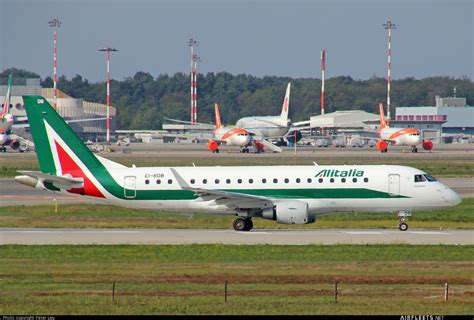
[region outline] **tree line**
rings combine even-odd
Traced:
[[[321,79],[313,78],[295,78],[272,76],[257,77],[245,74],[233,75],[226,72],[198,74],[198,122],[214,123],[214,103],[218,102],[223,123],[234,124],[241,116],[278,115],[281,111],[282,103],[288,81],[292,83],[291,88],[289,115],[293,121],[307,120],[312,115],[320,114],[320,101]],[[161,129],[164,117],[190,121],[190,76],[179,72],[173,75],[161,74],[155,77],[149,73],[139,71],[133,76],[120,81],[111,79],[111,104],[117,108],[117,129]],[[397,106],[435,106],[435,96],[452,96],[455,86],[457,90],[457,96],[467,98],[467,105],[474,105],[474,83],[470,78],[430,77],[419,79],[410,77],[392,81],[391,88],[392,116]],[[378,113],[378,102],[386,102],[386,78],[374,77],[367,80],[357,80],[347,76],[338,76],[325,80],[325,113],[343,110],[363,110],[373,113]],[[79,74],[70,79],[64,76],[58,77],[58,88],[70,96],[93,102],[106,103],[106,82],[91,83]],[[40,78],[36,73],[19,69],[8,69],[0,73],[0,78],[7,78],[9,73],[13,73],[14,78]],[[53,87],[53,79],[49,76],[41,80],[42,87]]]

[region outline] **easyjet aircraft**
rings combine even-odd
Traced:
[[[44,98],[37,96],[24,96],[25,106],[36,148],[40,171],[19,171],[22,175],[14,178],[20,183],[44,190],[74,194],[80,197],[92,197],[110,204],[141,209],[175,212],[202,212],[237,216],[233,225],[236,231],[250,231],[253,226],[252,218],[258,217],[286,224],[302,224],[313,223],[319,214],[341,211],[362,211],[399,212],[401,230],[408,229],[404,218],[413,210],[423,210],[454,206],[462,201],[458,194],[423,171],[411,167],[382,165],[321,166],[317,165],[303,166],[167,167],[127,167],[96,155],[89,150],[69,126],[55,111]]]
[[[382,103],[379,104],[380,120],[380,127],[378,132],[380,140],[376,141],[376,148],[383,153],[387,153],[389,145],[404,146],[410,146],[413,153],[418,152],[417,145],[422,145],[423,149],[427,150],[431,150],[433,147],[433,142],[429,140],[425,140],[421,138],[421,133],[418,129],[412,128],[391,128],[385,119],[383,107]]]

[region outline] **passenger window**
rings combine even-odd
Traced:
[[[341,181],[343,183],[347,182],[346,181],[346,178],[342,178]]]
[[[287,178],[285,178],[284,181],[285,183],[289,183],[289,179]]]
[[[422,175],[415,175],[414,178],[415,183],[422,182],[426,181],[425,177]]]
[[[239,185],[240,184],[242,183],[242,179],[238,179],[237,181]]]
[[[310,179],[309,177],[307,180],[308,183],[311,183],[312,181],[311,177]]]
[[[331,178],[330,181],[332,183],[334,183],[335,179],[334,181],[334,178]]]
[[[249,179],[249,183],[252,184],[253,183],[253,179]]]
[[[354,178],[352,179],[353,183],[357,183],[358,179],[356,178]]]
[[[319,180],[319,183],[323,183],[323,178],[319,178],[318,182]]]
[[[301,181],[300,177],[299,179],[298,177],[296,180],[296,183],[300,183]]]
[[[161,184],[161,180],[159,178],[157,181],[156,179],[156,184]]]
[[[203,184],[207,184],[207,179],[203,179]]]
[[[168,181],[168,184],[172,184],[172,180],[170,178]]]
[[[364,182],[368,183],[367,182],[370,180],[368,178],[364,178]]]
[[[231,180],[230,179],[226,179],[226,183],[229,184],[231,183]]]
[[[149,179],[145,180],[145,184],[147,184],[147,185],[151,182],[148,180]]]
[[[266,178],[262,179],[262,183],[264,183],[264,184],[268,181],[265,179]]]
[[[190,182],[191,184],[195,184],[195,179],[191,179]]]
[[[278,179],[274,178],[273,181],[273,183],[278,183]]]
[[[215,184],[219,184],[220,183],[219,179],[215,179]]]

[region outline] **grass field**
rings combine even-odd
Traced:
[[[200,158],[194,161],[197,166],[212,166],[219,165],[224,166],[239,165],[313,165],[313,161],[317,160],[319,165],[334,164],[332,165],[353,164],[385,164],[404,165],[418,168],[438,177],[470,177],[474,175],[474,162],[469,159],[420,159],[416,161],[412,159],[396,158],[361,158],[353,157],[350,159],[343,158],[325,159],[309,159],[307,158],[296,160],[292,157],[284,158],[249,158],[242,161],[241,157],[236,156],[235,158]],[[121,157],[116,159],[112,157],[108,156],[112,160],[116,161],[128,166],[134,164],[137,166],[190,166],[192,161],[184,157],[179,158],[139,157]],[[16,170],[38,170],[38,164],[36,158],[19,158],[15,159],[1,159],[0,166],[0,178],[13,177],[18,174]]]
[[[54,213],[54,206],[22,206],[0,207],[0,227],[39,227],[64,228],[68,227],[77,228],[95,227],[100,228],[193,228],[213,229],[217,228],[230,229],[235,217],[203,214],[188,215],[172,214],[138,210],[104,205],[95,205],[79,204],[77,205],[59,205],[58,213]],[[255,218],[254,223],[256,229],[272,228],[295,229],[342,228],[383,228],[392,229],[398,227],[398,220],[395,213],[335,213],[319,217],[315,224],[301,225],[290,225],[278,224],[272,221]],[[446,228],[474,229],[474,198],[465,198],[460,205],[451,208],[420,212],[414,212],[409,221],[410,228]]]
[[[0,314],[309,314],[474,314],[474,295],[472,271],[474,267],[474,246],[347,245],[333,246],[310,245],[306,246],[234,246],[212,245],[156,246],[0,246]],[[443,302],[444,282],[449,282],[450,294],[448,303]],[[224,301],[224,282],[228,280],[228,302]],[[334,301],[334,282],[338,282],[338,303]],[[115,280],[115,301],[112,301],[112,287]]]

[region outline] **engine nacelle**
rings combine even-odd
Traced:
[[[283,224],[306,224],[315,222],[315,216],[310,216],[307,202],[297,201],[283,201],[281,202],[277,202],[274,208],[267,208],[262,211],[262,218],[276,221]]]
[[[255,141],[255,145],[256,149],[260,152],[264,150],[265,145],[262,143],[258,141]]]
[[[427,150],[431,150],[433,147],[433,142],[429,140],[424,140],[423,139],[422,144],[423,149]]]
[[[10,142],[10,145],[11,149],[15,150],[19,149],[20,145],[20,142],[18,140],[14,140]]]
[[[286,138],[289,143],[293,145],[295,143],[296,143],[302,139],[302,133],[298,130],[292,130],[287,134]],[[296,137],[296,142],[295,140]]]
[[[380,140],[378,140],[375,145],[378,150],[381,151],[387,150],[388,146],[388,143],[384,141]]]
[[[219,143],[217,141],[211,140],[209,142],[208,140],[207,146],[208,150],[213,151],[211,152],[215,152],[219,147]]]

